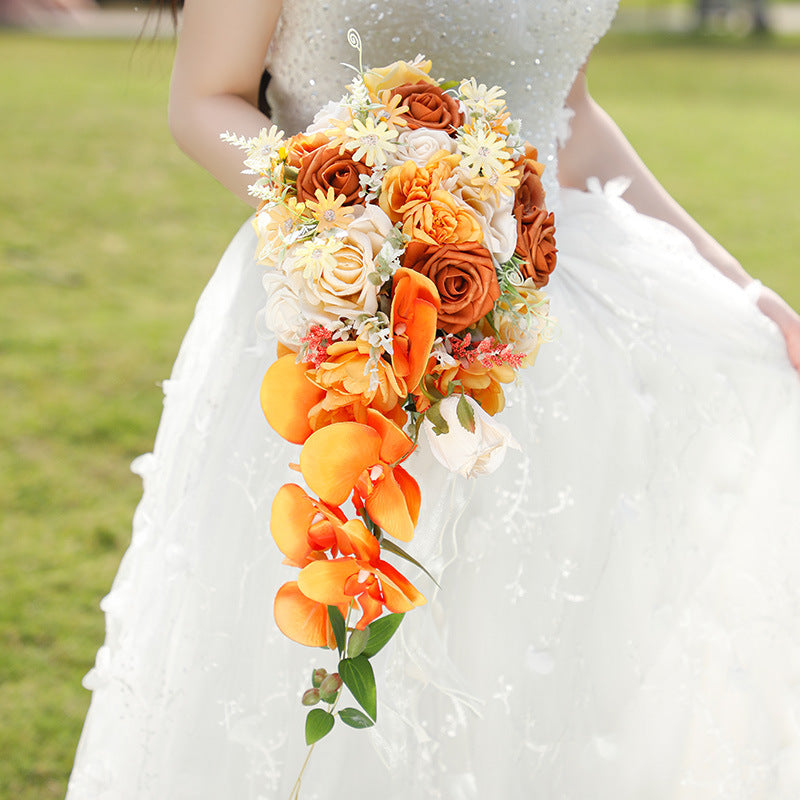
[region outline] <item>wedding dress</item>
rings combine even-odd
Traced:
[[[545,164],[549,206],[555,209],[560,262],[548,288],[561,333],[510,391],[502,418],[522,445],[496,474],[473,481],[452,478],[421,448],[409,466],[423,489],[423,509],[412,552],[437,576],[441,587],[410,573],[429,604],[408,614],[394,642],[376,658],[380,723],[368,732],[337,727],[315,750],[302,787],[305,800],[377,796],[390,800],[530,800],[795,800],[800,794],[800,381],[788,364],[780,334],[739,289],[709,266],[674,228],[635,213],[619,196],[623,183],[560,191],[556,184],[557,140],[569,132],[563,102],[578,68],[612,19],[616,0],[294,0],[286,2],[269,58],[274,118],[288,133],[303,128],[318,107],[340,95],[354,59],[345,32],[355,26],[363,37],[365,62],[376,66],[421,52],[434,59],[434,75],[500,84]],[[231,244],[201,299],[165,392],[165,409],[153,452],[134,462],[145,483],[131,542],[104,608],[108,635],[84,684],[94,692],[67,797],[74,800],[284,800],[305,756],[301,695],[313,666],[335,668],[332,654],[291,643],[276,630],[270,612],[276,588],[291,577],[268,533],[270,504],[279,484],[297,479],[288,467],[299,450],[271,433],[259,407],[257,389],[276,348],[255,323],[264,300],[252,229],[246,224]]]

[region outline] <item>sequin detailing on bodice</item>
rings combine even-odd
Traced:
[[[363,40],[365,65],[381,66],[399,58],[409,59],[420,52],[434,60],[433,76],[451,79],[474,76],[478,81],[505,87],[511,115],[522,118],[525,136],[539,148],[541,160],[550,165],[545,176],[550,187],[555,183],[557,139],[565,130],[564,101],[577,71],[613,19],[618,0],[286,0],[267,61],[273,77],[269,93],[276,121],[290,134],[306,126],[317,109],[328,101],[339,98],[352,73],[341,63],[357,64],[357,55],[347,43],[347,29],[355,26]]]

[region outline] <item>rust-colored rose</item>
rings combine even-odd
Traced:
[[[360,174],[371,175],[371,169],[363,163],[354,161],[348,153],[340,154],[338,148],[328,147],[319,147],[303,157],[297,178],[297,201],[315,200],[315,191],[320,188],[326,195],[329,188],[333,188],[335,195],[345,195],[347,205],[364,204],[363,199],[359,197],[360,186],[359,179]]]
[[[529,214],[532,208],[538,209],[544,208],[545,195],[540,176],[540,172],[532,166],[530,161],[524,160],[517,165],[520,183],[515,192],[515,205],[521,205]]]
[[[410,130],[424,127],[444,131],[451,135],[463,122],[463,116],[459,110],[457,101],[451,96],[443,92],[438,86],[423,82],[409,84],[403,84],[392,89],[392,94],[400,95],[402,99],[402,104],[408,107],[408,111],[402,115]]]
[[[299,169],[302,163],[303,158],[326,144],[330,140],[322,133],[317,133],[311,134],[299,133],[292,137],[287,144],[287,162],[289,166]]]
[[[412,240],[406,250],[403,265],[424,275],[433,281],[439,294],[441,302],[436,327],[451,333],[459,332],[478,320],[491,310],[500,293],[495,270],[489,251],[475,242],[463,242],[440,245],[432,245]]]
[[[519,203],[515,203],[513,213],[517,223],[517,244],[515,253],[525,260],[520,269],[524,278],[531,278],[538,289],[549,283],[549,277],[556,265],[556,248],[554,219],[553,214],[535,206],[526,207]]]

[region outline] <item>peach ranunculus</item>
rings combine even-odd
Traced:
[[[339,148],[325,146],[317,148],[302,157],[296,182],[297,197],[299,201],[316,199],[316,189],[321,189],[326,196],[329,188],[333,188],[335,195],[345,195],[347,205],[363,204],[363,200],[359,195],[361,188],[359,177],[363,175],[371,175],[372,169],[361,162],[354,161],[349,153],[340,154]]]
[[[368,90],[372,99],[377,100],[381,91],[388,89],[393,89],[400,85],[412,83],[427,83],[433,85],[437,82],[428,75],[433,63],[429,60],[409,63],[401,60],[384,67],[369,69],[363,76],[364,83]]]
[[[380,558],[381,551],[380,544],[360,520],[351,520],[343,526],[349,542],[351,554],[339,558],[314,561],[301,570],[297,583],[300,592],[310,600],[325,605],[350,606],[355,600],[361,608],[362,614],[355,627],[361,631],[383,613],[384,608],[393,613],[405,613],[425,603],[425,597],[392,565]]]
[[[442,130],[450,135],[464,122],[464,116],[460,110],[458,101],[436,85],[428,82],[405,83],[393,88],[392,94],[399,95],[402,99],[402,104],[409,109],[402,115],[410,129],[425,128],[436,130]]]
[[[420,490],[415,480],[400,465],[416,447],[402,429],[373,409],[367,409],[366,423],[342,422],[329,425],[316,431],[306,440],[300,455],[300,468],[307,485],[326,504],[339,507],[351,494],[357,510],[364,509],[372,521],[390,535],[404,541],[411,540],[418,519],[420,506]]]
[[[449,365],[438,363],[432,359],[428,372],[431,376],[435,387],[442,395],[446,395],[452,383],[458,383],[466,394],[476,400],[487,414],[494,415],[504,409],[505,399],[502,384],[513,382],[516,376],[513,368],[507,364],[492,365],[486,366],[478,361],[465,365],[457,361]],[[415,399],[416,409],[422,414],[430,405],[430,401],[419,391]]]
[[[413,269],[430,278],[436,287],[441,303],[438,318],[438,327],[447,332],[457,333],[475,323],[489,312],[501,294],[491,254],[483,247],[473,242],[432,245],[411,241],[407,247],[403,264],[406,268]]]
[[[450,176],[460,159],[459,155],[443,150],[437,152],[423,167],[419,167],[412,161],[408,161],[401,165],[390,168],[383,177],[381,193],[379,199],[380,206],[393,222],[402,221],[405,213],[418,203],[429,200],[433,192],[441,186]]]
[[[364,420],[367,408],[371,408],[400,421],[406,418],[401,406],[408,393],[405,381],[395,375],[390,364],[382,358],[372,358],[370,343],[363,338],[349,341],[333,343],[327,347],[328,358],[318,367],[307,372],[307,378],[325,394],[308,410],[309,424],[315,431],[332,420],[339,420],[343,417],[356,420]]]
[[[407,211],[403,220],[403,233],[411,239],[430,244],[444,244],[452,242],[481,242],[483,237],[482,228],[474,212],[464,203],[445,190],[438,189],[432,192],[429,200],[417,204]]]

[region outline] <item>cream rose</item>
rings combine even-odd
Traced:
[[[299,297],[320,313],[333,320],[342,318],[351,319],[362,313],[373,314],[378,310],[377,286],[369,280],[369,275],[376,271],[375,259],[392,227],[390,219],[379,207],[372,205],[365,207],[354,207],[355,218],[346,229],[342,238],[337,237],[332,251],[319,260],[319,273],[311,278],[307,275],[307,264],[298,257],[299,248],[290,250],[283,264],[283,269]]]
[[[300,338],[304,336],[310,323],[315,322],[324,325],[331,326],[328,318],[302,301],[286,276],[276,272],[267,272],[262,280],[267,295],[267,299],[261,313],[265,327],[274,333],[282,343],[295,350],[299,349],[301,343]]]
[[[387,155],[387,163],[389,167],[403,164],[406,161],[412,161],[420,168],[424,167],[437,153],[443,150],[452,154],[457,153],[457,145],[455,140],[443,131],[421,128],[411,130],[404,130],[399,134],[397,151]]]
[[[448,433],[438,435],[434,432],[432,423],[425,417],[423,426],[430,449],[435,458],[449,470],[467,477],[472,477],[493,472],[500,466],[509,447],[519,450],[520,446],[507,427],[494,421],[472,398],[465,396],[465,400],[470,406],[474,414],[475,429],[474,433],[463,427],[457,417],[457,407],[461,395],[451,395],[440,402],[439,409],[449,428]]]
[[[482,229],[484,246],[489,250],[498,263],[505,263],[514,253],[517,242],[517,222],[513,214],[514,196],[501,195],[499,203],[492,192],[487,198],[481,199],[479,189],[472,185],[469,179],[469,171],[461,167],[457,167],[447,181],[446,188],[474,211]]]

